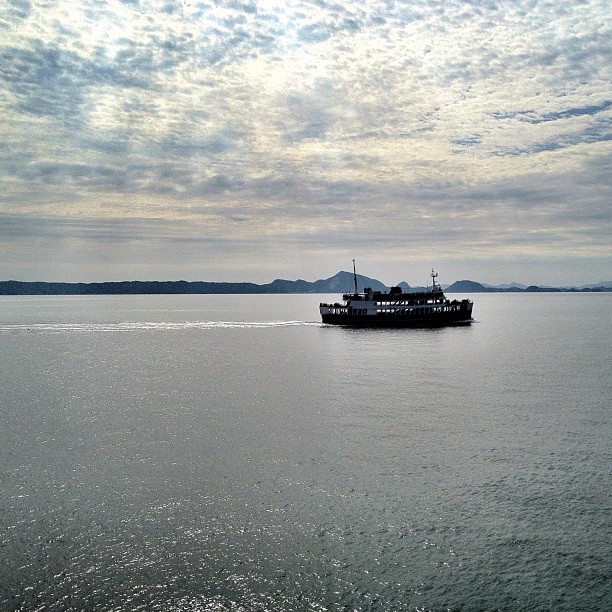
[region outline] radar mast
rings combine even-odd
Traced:
[[[436,278],[438,277],[438,273],[435,272],[433,268],[432,269],[431,273],[432,281],[432,291],[436,292]]]

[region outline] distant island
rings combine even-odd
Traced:
[[[8,281],[0,281],[0,295],[93,295],[156,294],[297,294],[320,293],[349,293],[354,291],[353,273],[342,271],[329,278],[315,281],[277,279],[270,283],[260,284],[240,282],[166,281],[128,281],[83,283]],[[449,293],[548,292],[612,292],[612,281],[603,281],[599,283],[577,287],[522,286],[515,283],[508,285],[492,286],[469,280],[460,280],[443,288]],[[389,287],[380,281],[361,275],[357,275],[359,290],[369,286],[376,291],[387,291]],[[426,288],[420,286],[411,286],[405,281],[398,285],[405,291],[418,291]]]

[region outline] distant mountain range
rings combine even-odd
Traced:
[[[129,294],[287,294],[320,293],[349,293],[354,291],[354,278],[351,272],[342,271],[329,278],[315,281],[277,279],[267,284],[189,281],[131,281],[88,283],[67,283],[45,282],[0,281],[0,295],[106,295]],[[592,291],[612,291],[612,280],[579,287],[564,287],[526,286],[515,283],[495,287],[469,280],[462,280],[445,287],[445,291],[452,293],[517,292]],[[358,288],[362,292],[365,286],[377,291],[386,291],[389,287],[378,280],[357,274]],[[398,284],[405,291],[423,291],[426,287],[412,287],[405,282]]]
[[[503,292],[575,292],[579,291],[590,292],[601,292],[612,291],[612,281],[603,281],[600,283],[575,287],[556,287],[532,285],[530,286],[521,285],[517,283],[495,286],[488,285],[469,280],[460,280],[444,288],[447,293],[480,293]]]

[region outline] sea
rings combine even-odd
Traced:
[[[612,293],[474,294],[474,321],[470,326],[420,330],[354,329],[322,325],[318,313],[319,301],[338,300],[336,295],[8,296],[0,297],[0,611],[277,611],[612,610]]]

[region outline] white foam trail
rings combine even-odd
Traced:
[[[198,321],[176,322],[133,322],[128,321],[113,323],[48,323],[26,324],[0,324],[0,333],[20,332],[41,333],[86,332],[115,332],[153,330],[220,329],[261,329],[279,327],[321,326],[321,323],[313,321],[252,321],[248,322],[230,321]]]

